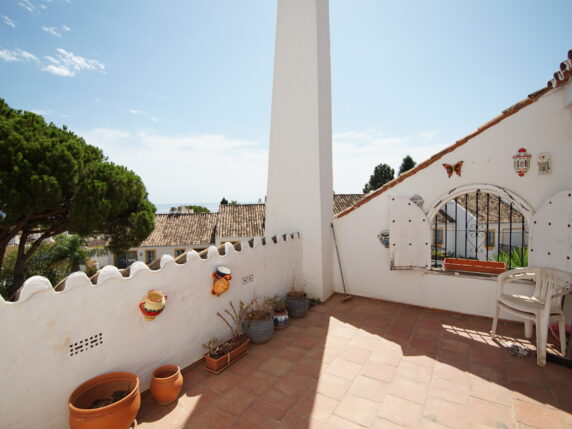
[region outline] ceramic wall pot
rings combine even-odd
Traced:
[[[274,328],[278,330],[286,328],[288,325],[289,318],[287,310],[282,312],[275,312],[273,316],[274,326]]]
[[[273,319],[269,314],[269,317],[265,319],[259,320],[245,320],[243,325],[244,331],[252,343],[259,344],[265,343],[269,341],[272,337],[274,332],[274,323]]]
[[[158,404],[165,405],[175,401],[178,397],[183,385],[183,378],[180,369],[177,365],[167,365],[157,368],[153,373],[150,388],[150,392]]]
[[[299,318],[304,317],[307,312],[309,308],[309,299],[305,294],[304,297],[299,297],[301,298],[288,296],[286,298],[286,306],[289,316],[293,318]]]
[[[139,378],[130,372],[114,372],[101,375],[87,381],[75,389],[68,401],[70,428],[75,429],[127,429],[132,425],[140,406]],[[102,405],[109,401],[110,405]],[[111,402],[120,397],[116,402]]]
[[[140,310],[144,316],[145,320],[150,321],[154,320],[164,309],[166,305],[167,296],[158,290],[150,290],[141,301],[139,305]]]

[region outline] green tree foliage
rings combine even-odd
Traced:
[[[90,257],[103,252],[103,249],[88,249],[86,246],[86,239],[76,235],[62,234],[54,238],[56,240],[52,243],[43,242],[38,248],[28,259],[24,267],[24,273],[26,278],[36,275],[41,275],[47,278],[55,285],[72,272],[80,270],[80,265],[84,264],[87,265]],[[17,248],[12,248],[6,254],[4,259],[0,277],[0,294],[6,299],[10,299],[10,289],[13,279],[13,273],[16,262],[17,252]]]
[[[210,210],[206,207],[198,205],[187,205],[186,208],[191,209],[195,212],[193,213],[210,213]]]
[[[118,253],[138,244],[147,237],[154,227],[155,208],[148,200],[145,186],[137,175],[124,167],[109,162],[100,149],[90,145],[65,127],[60,128],[52,123],[47,124],[41,116],[29,112],[13,110],[0,98],[0,200],[0,267],[3,261],[7,246],[12,238],[21,235],[20,242],[16,252],[10,295],[23,284],[25,277],[25,265],[46,239],[68,231],[82,236],[101,235],[109,240],[109,250]]]
[[[238,204],[237,200],[233,200],[228,203],[230,205],[238,205]]]
[[[403,158],[401,166],[400,166],[398,175],[400,175],[416,166],[416,162],[408,155]]]
[[[228,203],[228,199],[227,201],[225,197],[224,196],[220,202],[221,205],[227,205]]]
[[[376,166],[373,173],[370,177],[369,181],[364,187],[362,192],[367,193],[379,188],[388,182],[394,179],[394,170],[388,165],[383,163]]]

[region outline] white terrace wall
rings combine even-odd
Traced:
[[[419,193],[424,199],[423,211],[427,214],[444,195],[454,188],[466,185],[491,184],[502,187],[521,197],[535,210],[545,201],[558,192],[572,188],[572,106],[565,107],[563,94],[572,91],[572,84],[551,91],[537,101],[495,125],[430,165],[346,215],[334,221],[346,284],[352,294],[478,315],[491,316],[497,293],[496,278],[487,279],[422,271],[390,271],[390,250],[381,245],[377,237],[381,231],[390,229],[388,200],[391,195],[408,198]],[[533,156],[529,172],[522,178],[514,172],[512,158],[522,146]],[[536,160],[540,152],[548,152],[552,158],[552,172],[548,175],[539,175]],[[447,176],[443,163],[454,164],[463,159],[462,175]],[[338,263],[334,258],[335,291],[342,291]],[[570,230],[564,227],[562,233],[572,245]]]
[[[111,371],[129,371],[139,375],[142,390],[148,387],[153,369],[169,362],[185,367],[200,359],[205,351],[201,345],[213,336],[223,339],[230,337],[229,329],[216,314],[228,307],[229,302],[250,301],[254,295],[259,297],[286,294],[292,282],[300,282],[301,240],[297,234],[279,238],[275,244],[270,238],[264,246],[261,238],[255,238],[253,248],[242,242],[242,251],[235,251],[231,244],[225,245],[225,255],[221,256],[215,247],[209,248],[208,259],[201,259],[196,252],[188,252],[186,263],[178,264],[169,256],[163,256],[160,270],[152,271],[142,262],[132,264],[130,277],[124,279],[114,266],[103,268],[96,285],[92,285],[84,273],[75,273],[70,276],[63,291],[55,293],[46,278],[34,277],[27,281],[17,302],[0,301],[0,383],[4,393],[0,395],[0,428],[68,428],[67,398],[78,385],[92,377]],[[166,309],[153,321],[145,321],[138,307],[141,298],[151,289],[159,289],[168,296]],[[218,265],[229,266],[233,272],[230,289],[219,297],[212,295],[212,273]],[[102,343],[70,357],[70,345],[101,334]],[[253,280],[244,284],[242,279],[251,275]]]

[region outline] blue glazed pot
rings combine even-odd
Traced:
[[[288,325],[289,318],[287,310],[282,312],[278,312],[280,313],[275,312],[273,316],[275,330],[276,328],[277,330],[286,328]]]

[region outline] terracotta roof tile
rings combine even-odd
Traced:
[[[233,205],[227,204],[219,206],[218,236],[226,238],[237,237],[247,237],[264,236],[265,204],[241,204]]]
[[[175,246],[205,244],[204,245],[214,243],[214,234],[218,215],[215,213],[193,213],[189,214],[156,214],[155,229],[139,246],[144,247]]]
[[[365,196],[365,194],[334,194],[333,203],[333,213],[336,214],[341,212],[354,204]]]

